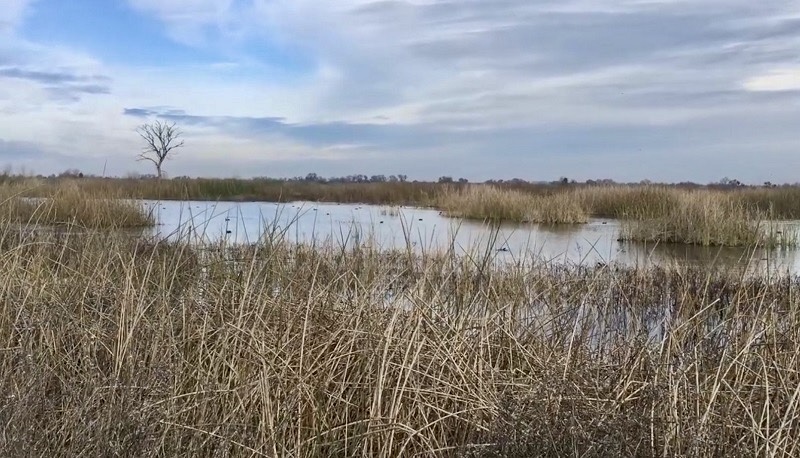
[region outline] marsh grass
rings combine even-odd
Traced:
[[[101,195],[111,193],[112,195],[137,199],[160,200],[253,201],[283,202],[308,201],[373,204],[378,205],[407,205],[428,206],[432,204],[433,197],[440,187],[437,183],[411,182],[351,183],[327,183],[294,181],[260,178],[250,179],[177,178],[172,179],[85,178],[81,179],[56,179],[46,180],[39,194],[50,194],[49,188],[57,187],[66,182],[76,185],[90,194]]]
[[[361,244],[349,250],[333,244],[293,245],[272,237],[252,245],[166,243],[99,233],[32,233],[4,228],[0,234],[0,452],[4,456],[392,456],[796,456],[800,445],[798,409],[800,318],[796,278],[739,278],[706,271],[567,266],[525,260],[501,265],[479,253],[469,256],[383,252]]]
[[[777,219],[800,219],[800,186],[795,185],[793,186],[785,186],[766,188],[749,188],[737,190],[734,193],[735,198],[740,200],[748,207],[765,214],[769,214]]]
[[[451,188],[445,188],[437,198],[437,207],[441,208],[448,216],[471,219],[492,220],[501,220],[518,222],[527,221],[531,209],[533,197],[520,191],[506,190],[490,186],[471,186],[463,189]]]
[[[532,195],[520,191],[500,188],[494,186],[475,185],[461,188],[446,188],[438,195],[437,204],[448,216],[482,220],[557,224],[564,223],[585,223],[588,219],[588,214],[579,201],[567,194],[541,195]]]
[[[134,227],[152,224],[152,215],[145,214],[135,202],[113,197],[207,199],[216,201],[221,199],[284,201],[309,200],[377,203],[387,205],[410,204],[438,207],[445,215],[479,220],[557,224],[586,223],[590,217],[619,218],[625,223],[620,239],[654,242],[734,246],[758,245],[772,247],[795,246],[798,238],[790,231],[779,231],[773,221],[800,217],[800,192],[793,187],[731,189],[688,189],[666,185],[606,186],[558,186],[442,185],[434,183],[314,183],[261,180],[182,179],[170,180],[73,179],[69,180],[11,180],[0,188],[4,195],[22,190],[24,196],[51,198],[45,206],[20,199],[3,198],[2,215],[4,219],[20,222],[38,219],[47,224],[71,222],[86,226],[107,227]],[[387,215],[397,210],[389,207]]]
[[[581,203],[594,217],[628,219],[645,219],[661,217],[675,211],[681,204],[681,198],[690,194],[692,191],[664,186],[650,185],[652,186],[599,186],[579,188],[562,193]]]
[[[677,243],[707,246],[735,246],[739,247],[758,246],[771,248],[790,247],[797,245],[797,233],[790,226],[776,224],[776,212],[772,206],[766,211],[731,192],[687,190],[662,186],[609,186],[584,188],[544,195],[533,195],[518,191],[486,186],[472,186],[459,189],[445,189],[440,195],[437,203],[449,216],[505,221],[547,223],[583,223],[588,221],[590,215],[622,219],[621,240],[662,243]]]
[[[735,246],[740,247],[759,246],[769,248],[796,246],[797,236],[791,227],[781,227],[776,224],[770,214],[755,211],[730,194],[706,192],[682,192],[672,196],[664,214],[654,214],[652,207],[638,207],[632,208],[623,222],[620,239],[646,242],[677,243],[707,246]]]
[[[537,223],[554,224],[577,224],[589,222],[589,214],[586,208],[580,201],[573,198],[568,194],[557,194],[549,196],[535,196],[533,202],[528,221]]]
[[[24,184],[37,181],[35,196],[50,195],[54,189],[66,183],[74,183],[91,194],[98,195],[108,194],[135,199],[170,200],[255,201],[285,202],[296,201],[316,201],[386,205],[432,206],[441,192],[446,189],[459,188],[476,185],[446,184],[426,182],[397,182],[327,183],[260,178],[246,179],[220,178],[178,178],[166,180],[126,178],[61,178],[39,179],[0,174],[0,184]],[[531,195],[578,194],[583,205],[593,216],[607,218],[618,217],[629,209],[639,207],[659,208],[664,202],[662,198],[685,192],[718,192],[730,194],[747,206],[763,213],[770,212],[776,219],[800,219],[800,185],[788,185],[773,187],[737,187],[657,184],[647,185],[602,185],[588,184],[558,185],[543,183],[505,182],[490,185]]]
[[[141,203],[133,200],[119,198],[113,193],[104,195],[92,194],[69,182],[52,191],[49,196],[41,198],[24,197],[36,187],[31,187],[32,183],[14,185],[0,185],[0,221],[7,223],[16,223],[46,225],[76,225],[88,228],[106,229],[111,228],[133,228],[151,226],[155,223],[153,215],[146,210]]]

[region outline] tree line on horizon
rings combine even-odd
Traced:
[[[249,178],[225,178],[180,176],[170,177],[162,172],[162,179],[177,181],[204,180],[230,180],[329,184],[410,183],[466,184],[481,184],[514,186],[537,185],[564,186],[600,186],[623,185],[664,185],[690,187],[707,187],[732,188],[754,186],[765,187],[798,186],[800,183],[787,183],[779,184],[768,181],[761,184],[747,184],[739,180],[725,177],[717,181],[704,184],[690,181],[672,182],[655,182],[647,179],[636,182],[620,182],[609,178],[580,181],[563,177],[553,181],[535,180],[527,180],[522,178],[500,179],[490,179],[482,181],[471,181],[466,178],[454,178],[450,176],[442,176],[435,180],[412,180],[405,174],[394,174],[390,175],[376,174],[371,175],[359,174],[325,177],[312,171],[304,176],[282,177],[261,176]],[[27,178],[50,179],[100,179],[155,180],[159,179],[157,175],[132,172],[122,176],[104,176],[83,172],[76,168],[69,168],[59,173],[44,175],[25,170],[16,171],[8,164],[0,174],[0,182]]]

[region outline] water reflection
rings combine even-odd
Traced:
[[[580,264],[604,264],[614,262],[632,266],[675,264],[775,272],[800,272],[796,250],[749,250],[733,248],[701,247],[673,244],[644,244],[618,241],[620,226],[618,221],[596,219],[584,225],[556,225],[510,224],[494,225],[448,218],[436,210],[421,208],[298,202],[287,204],[261,203],[150,201],[145,203],[156,217],[158,225],[151,230],[151,235],[172,239],[180,238],[204,242],[224,240],[236,243],[255,242],[266,233],[278,233],[290,241],[317,244],[326,242],[351,245],[367,242],[385,249],[395,248],[422,251],[451,249],[459,253],[492,250],[500,260],[514,261],[531,255],[547,261]]]
[[[773,250],[757,249],[748,249],[729,247],[707,247],[677,244],[650,244],[632,243],[633,249],[642,252],[646,251],[651,259],[660,260],[668,260],[677,264],[710,268],[715,267],[719,268],[740,269],[745,268],[762,272],[784,272],[788,270],[794,273],[800,266],[797,256],[799,250],[793,249],[777,249]]]

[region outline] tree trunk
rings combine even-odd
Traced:
[[[157,172],[157,179],[162,179],[162,171],[161,164],[157,164],[156,166]]]

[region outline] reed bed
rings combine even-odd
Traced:
[[[31,183],[10,185],[0,185],[0,220],[4,223],[47,225],[76,225],[88,228],[134,228],[151,226],[155,223],[153,215],[148,212],[139,201],[118,198],[114,193],[102,195],[92,194],[71,183],[65,183],[54,189],[45,197],[38,198],[24,197],[37,188]]]
[[[562,193],[576,200],[590,212],[594,217],[605,218],[634,219],[645,219],[662,217],[673,212],[682,205],[681,199],[693,194],[694,191],[665,186],[651,185],[653,186],[600,186],[579,188]]]
[[[800,186],[779,186],[781,187],[761,188],[748,188],[735,191],[733,195],[747,206],[765,214],[769,214],[778,219],[789,219],[793,220],[800,219]]]
[[[381,252],[364,244],[348,250],[333,244],[292,245],[273,237],[248,246],[194,245],[122,237],[111,233],[29,233],[5,228],[0,232],[0,451],[3,456],[368,456],[373,457],[428,456],[515,457],[542,456],[797,456],[799,444],[800,316],[796,277],[739,278],[706,271],[570,266],[524,261],[500,265],[488,255],[457,257],[447,253],[420,255],[403,252]]]
[[[651,207],[632,208],[623,223],[620,238],[624,240],[663,243],[677,243],[707,246],[726,246],[749,247],[758,246],[772,248],[797,246],[797,232],[790,227],[777,226],[770,215],[750,208],[730,194],[706,192],[677,193],[665,207],[666,213],[659,215],[654,213]]]
[[[315,201],[388,205],[405,205],[428,206],[435,205],[440,193],[447,189],[459,189],[471,186],[457,183],[405,182],[322,182],[285,180],[265,178],[244,179],[178,178],[165,180],[125,178],[66,178],[36,179],[0,174],[0,183],[24,184],[37,181],[36,191],[30,195],[49,195],[65,182],[73,183],[92,195],[111,195],[140,199],[168,200],[255,201],[288,202],[293,201]],[[504,182],[486,185],[536,196],[546,196],[562,194],[576,194],[582,204],[591,215],[597,217],[619,217],[630,209],[643,207],[658,208],[665,204],[664,198],[669,199],[682,193],[701,192],[716,192],[730,194],[750,209],[769,214],[778,219],[800,219],[800,186],[758,187],[692,186],[662,184],[650,185],[610,185],[578,184],[560,185],[543,183]]]
[[[498,221],[542,223],[550,224],[577,223],[584,223],[588,221],[588,213],[578,200],[571,198],[570,194],[532,195],[520,191],[490,186],[476,185],[459,188],[446,188],[439,194],[436,205],[450,216],[463,218]]]
[[[91,178],[73,179],[44,179],[44,185],[38,188],[38,195],[50,193],[49,188],[57,187],[66,182],[79,186],[88,193],[98,195],[111,194],[136,199],[163,200],[255,201],[279,202],[308,201],[375,204],[380,205],[408,205],[427,206],[431,205],[436,192],[441,186],[435,183],[411,182],[322,183],[318,182],[288,181],[273,179],[225,179],[197,178],[155,179]]]
[[[447,189],[441,194],[437,204],[451,216],[476,219],[521,222],[548,223],[583,223],[588,221],[589,215],[622,219],[621,240],[662,243],[677,243],[708,246],[735,246],[788,247],[797,245],[797,234],[790,228],[774,224],[775,210],[763,211],[760,206],[743,200],[736,193],[707,190],[687,190],[662,186],[613,186],[582,188],[545,195],[532,195],[519,191],[486,186],[472,186],[459,189]]]

